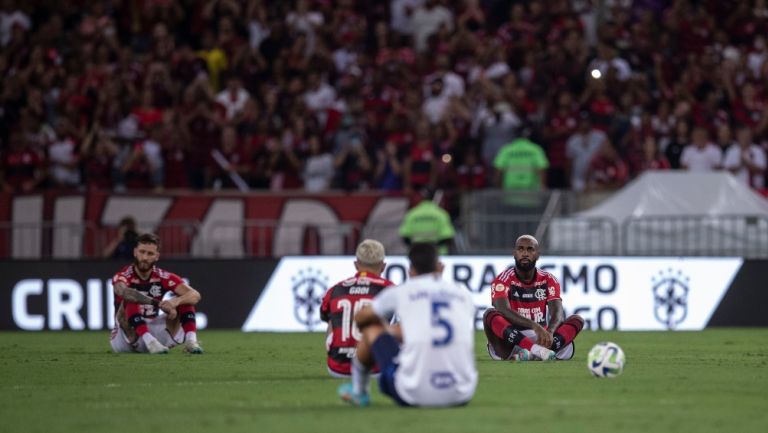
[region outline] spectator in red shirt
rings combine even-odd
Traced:
[[[159,136],[159,127],[155,126],[150,129],[149,137],[143,140],[132,143],[123,146],[115,160],[116,175],[115,180],[115,190],[122,191],[128,188],[134,188],[145,189],[152,188],[158,191],[162,190],[164,181],[164,163],[161,146],[157,140]]]
[[[163,117],[163,111],[155,106],[154,101],[154,94],[149,87],[143,91],[141,99],[141,105],[135,108],[132,113],[137,119],[140,128],[146,130],[152,126],[162,121]]]
[[[37,189],[45,179],[44,166],[45,168],[45,161],[42,155],[32,149],[28,140],[20,132],[16,132],[11,135],[10,148],[2,157],[0,168],[0,186],[4,191],[12,193],[17,192],[27,193]]]
[[[567,175],[567,170],[569,162],[566,152],[566,143],[569,137],[574,134],[579,123],[577,110],[571,92],[564,91],[557,96],[556,107],[550,115],[547,126],[543,132],[544,141],[549,143],[547,146],[547,156],[550,162],[547,178],[547,186],[550,188],[566,188],[569,182]]]
[[[83,170],[83,182],[87,189],[92,190],[108,190],[112,188],[113,163],[113,159],[117,153],[118,149],[106,131],[101,129],[94,129],[85,139],[80,150]]]
[[[463,160],[456,169],[458,177],[458,186],[461,191],[467,191],[486,188],[488,176],[487,168],[479,157],[475,148],[471,147],[465,151]]]
[[[590,190],[613,190],[618,189],[625,185],[629,177],[629,172],[626,164],[612,145],[605,143],[601,148],[597,155],[593,158],[590,164],[588,177]]]
[[[429,122],[425,119],[420,119],[416,126],[416,137],[415,142],[404,162],[404,187],[407,194],[413,191],[419,191],[425,188],[434,188],[437,180],[437,162],[433,144],[431,138]]]
[[[761,123],[768,112],[768,107],[757,91],[752,83],[745,83],[737,97],[734,92],[731,94],[734,120],[738,123],[754,127]]]
[[[649,170],[667,170],[671,168],[670,164],[665,156],[659,151],[655,137],[652,135],[647,135],[643,141],[643,158],[637,171],[638,175],[644,171]]]
[[[581,96],[580,105],[588,107],[588,110],[593,121],[593,127],[606,133],[610,126],[617,108],[615,102],[607,95],[605,79],[601,78],[589,78],[589,83],[585,91]]]
[[[185,97],[185,106],[180,111],[180,126],[183,131],[183,135],[188,138],[187,153],[191,187],[195,189],[202,189],[207,186],[210,178],[210,152],[217,145],[220,135],[220,117],[214,112],[205,96],[197,95],[199,99],[195,99],[195,93],[188,91]]]
[[[302,164],[289,142],[279,140],[277,137],[272,136],[267,139],[266,144],[266,148],[269,153],[267,168],[267,172],[270,180],[270,190],[275,191],[281,191],[287,189],[297,189],[302,187],[302,182],[299,175]]]

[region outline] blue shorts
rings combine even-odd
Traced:
[[[374,358],[381,371],[379,378],[379,383],[380,391],[389,396],[400,406],[411,406],[401,398],[397,393],[395,386],[395,373],[399,365],[394,361],[400,350],[400,346],[397,340],[391,334],[383,333],[372,344],[371,349]]]

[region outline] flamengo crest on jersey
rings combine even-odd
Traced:
[[[121,282],[134,289],[150,297],[159,302],[168,291],[175,293],[177,286],[184,281],[177,275],[154,266],[148,279],[142,280],[134,270],[133,265],[128,265],[113,276],[112,283],[114,285]],[[143,318],[153,318],[158,316],[160,310],[152,305],[140,305]],[[119,308],[120,303],[123,301],[122,297],[115,295],[115,311]]]
[[[537,268],[533,281],[526,283],[522,282],[516,273],[514,267],[510,267],[496,277],[492,283],[491,295],[493,300],[506,297],[509,301],[512,309],[524,317],[534,321],[543,326],[547,324],[547,302],[560,298],[560,282],[550,273]]]

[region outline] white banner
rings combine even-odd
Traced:
[[[561,283],[563,303],[567,314],[578,313],[585,318],[589,329],[646,330],[699,330],[705,327],[743,262],[741,258],[681,258],[551,257],[539,259],[538,267],[552,273]],[[327,327],[319,318],[319,308],[324,292],[338,282],[354,274],[353,257],[283,257],[242,327],[242,331],[323,331]],[[448,256],[441,258],[445,266],[444,278],[463,284],[473,295],[478,310],[477,325],[481,327],[482,312],[490,305],[490,284],[494,277],[515,262],[511,256]],[[407,257],[388,257],[384,276],[396,283],[404,282],[407,272]]]

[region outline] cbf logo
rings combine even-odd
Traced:
[[[297,321],[305,325],[309,331],[320,323],[319,309],[328,286],[328,278],[319,270],[311,268],[299,271],[298,275],[292,277],[294,301],[294,314]]]
[[[688,284],[690,279],[686,276],[680,270],[674,271],[670,268],[665,271],[661,271],[655,276],[652,279],[654,299],[654,312],[656,319],[667,327],[667,329],[675,329],[678,325],[684,321],[687,315],[687,298],[689,290]]]

